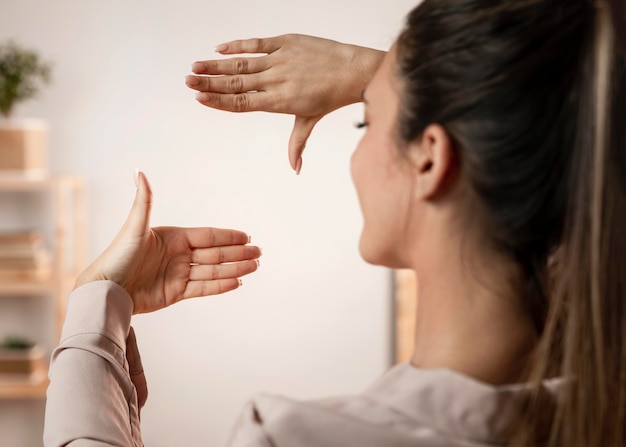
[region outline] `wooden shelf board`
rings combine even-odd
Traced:
[[[55,289],[55,283],[51,280],[46,281],[39,281],[17,282],[13,281],[5,282],[0,282],[0,296],[25,296],[30,295],[39,296],[54,293]]]
[[[35,383],[3,382],[0,379],[0,399],[38,399],[45,398],[46,392],[49,382],[47,378],[45,380]]]
[[[54,180],[49,177],[38,179],[21,178],[16,176],[6,176],[0,175],[0,190],[5,191],[25,191],[42,190],[50,187],[54,184]]]
[[[58,184],[70,185],[76,187],[82,185],[82,180],[78,177],[65,176],[57,177],[47,176],[39,178],[31,178],[12,175],[6,175],[0,174],[0,191],[6,192],[23,191],[33,191],[50,189],[52,187]]]
[[[7,280],[0,277],[0,297],[13,296],[26,296],[30,295],[35,296],[39,296],[48,295],[56,293],[58,285],[58,278],[55,274],[51,278],[44,280],[25,280],[21,281],[11,280]],[[69,292],[74,288],[74,284],[80,272],[69,272],[62,275],[60,282],[64,290]]]

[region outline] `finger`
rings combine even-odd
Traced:
[[[247,58],[236,58],[217,60],[196,61],[192,65],[192,72],[196,74],[213,75],[240,74],[246,74],[262,72],[269,68],[269,61],[264,57],[251,57]]]
[[[206,227],[204,228],[191,228],[183,229],[187,238],[189,246],[193,248],[201,248],[220,247],[232,245],[246,245],[250,239],[246,233],[241,231],[229,229],[211,228]]]
[[[269,54],[280,48],[284,39],[284,36],[277,36],[279,37],[265,38],[257,38],[237,40],[232,41],[218,45],[215,49],[219,54],[235,54],[250,53],[248,54],[265,53]]]
[[[244,261],[227,264],[211,265],[192,265],[191,268],[189,279],[193,281],[202,281],[223,279],[232,278],[237,278],[252,273],[257,270],[260,265],[257,260],[247,260],[249,261]]]
[[[137,189],[135,199],[125,225],[125,230],[130,231],[133,236],[142,236],[149,228],[149,223],[152,204],[152,194],[150,186],[144,173],[139,171],[136,171],[135,178]]]
[[[236,278],[230,278],[226,279],[223,279],[207,281],[189,281],[183,294],[183,299],[214,295],[224,293],[236,289],[242,285],[242,282]]]
[[[186,85],[191,88],[198,91],[203,92],[229,93],[233,94],[258,90],[265,90],[267,86],[258,76],[252,75],[207,76],[199,76],[189,75],[186,79]]]
[[[293,129],[289,140],[288,149],[289,162],[292,168],[298,173],[301,168],[302,161],[301,158],[306,145],[306,143],[314,127],[321,117],[306,117],[296,116]]]
[[[242,245],[237,246],[215,247],[214,248],[196,249],[192,251],[191,262],[197,264],[219,264],[227,262],[232,262],[257,259],[262,255],[261,250],[258,246]]]
[[[249,92],[234,94],[226,94],[203,92],[196,93],[196,100],[206,106],[221,110],[236,112],[262,111],[273,112],[276,105],[271,99],[271,95],[265,92]]]

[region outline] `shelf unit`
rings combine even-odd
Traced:
[[[54,346],[59,342],[66,308],[66,301],[78,273],[85,266],[85,220],[84,183],[81,178],[72,176],[52,177],[33,179],[14,176],[0,176],[0,194],[27,193],[47,193],[52,201],[52,210],[53,214],[45,225],[52,230],[53,245],[52,270],[50,277],[44,280],[14,281],[0,280],[0,312],[2,307],[2,298],[11,297],[20,297],[38,299],[52,298],[54,313],[51,317],[54,324]],[[0,381],[0,399],[35,399],[44,398],[48,384],[47,378],[38,382],[18,381]]]

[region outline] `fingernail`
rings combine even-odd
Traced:
[[[295,172],[296,170],[296,175],[299,175],[301,171],[302,167],[302,157],[299,157],[296,163],[296,167]]]
[[[248,243],[251,243],[251,237],[252,236],[248,235]]]
[[[203,73],[205,69],[205,67],[204,63],[200,62],[194,62],[192,65],[192,72],[197,73]]]
[[[215,52],[223,52],[227,50],[228,49],[228,45],[226,44],[220,44],[215,47]]]
[[[196,95],[196,100],[201,101],[208,101],[209,97],[208,95],[203,92],[197,92]]]
[[[136,188],[140,187],[139,186],[139,174],[140,172],[138,168],[137,167],[134,171],[134,183]]]
[[[257,259],[256,261],[257,265],[258,268],[260,265],[260,260]]]
[[[239,286],[242,286],[243,285],[243,281],[240,279],[238,279]]]
[[[199,83],[200,82],[198,78],[194,76],[190,76],[190,75],[186,77],[186,81],[187,85],[192,86],[197,86]]]

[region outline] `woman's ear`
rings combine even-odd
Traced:
[[[419,197],[425,199],[432,199],[444,192],[447,180],[452,174],[454,167],[454,146],[453,141],[447,132],[441,125],[435,124],[430,124],[424,131],[421,137],[411,143],[409,153],[414,164],[417,168],[416,187]]]

